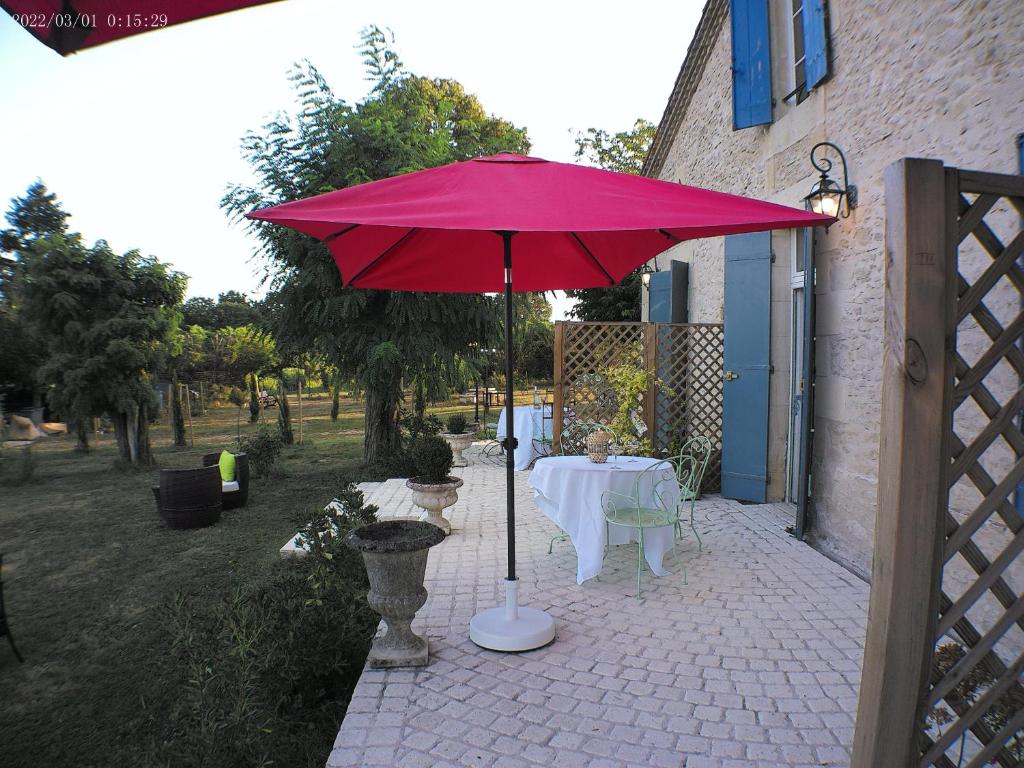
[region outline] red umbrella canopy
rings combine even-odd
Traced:
[[[276,0],[175,0],[171,2],[148,0],[0,0],[0,7],[44,44],[63,55],[143,32]]]
[[[835,219],[784,206],[678,184],[531,157],[503,153],[371,182],[248,213],[249,218],[287,226],[326,242],[347,287],[446,292],[501,292],[504,284],[502,233],[513,232],[513,289],[518,292],[613,286],[640,265],[679,242],[697,238],[766,230],[831,224]]]

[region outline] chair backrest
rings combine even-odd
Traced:
[[[599,431],[606,431],[612,434],[612,443],[618,442],[615,434],[610,428],[600,423],[592,422],[572,421],[562,432],[560,438],[560,447],[561,455],[585,455],[587,451],[586,440],[592,433]]]
[[[702,475],[703,464],[696,456],[681,454],[670,461],[675,469],[675,477],[681,493],[681,498],[688,499],[698,494]]]
[[[696,490],[699,494],[701,484],[714,449],[710,439],[701,435],[694,435],[683,442],[680,452],[676,458],[689,457],[694,460],[694,467]]]
[[[602,510],[607,517],[617,513],[620,521],[624,515],[628,518],[630,510],[637,510],[637,525],[641,524],[640,511],[642,507],[654,507],[670,515],[676,506],[667,500],[668,491],[676,480],[675,465],[666,459],[652,464],[638,473],[634,482],[632,495],[625,495],[609,490],[602,493],[601,500]]]

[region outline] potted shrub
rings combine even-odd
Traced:
[[[444,534],[436,525],[410,520],[389,520],[361,526],[347,535],[345,541],[350,548],[362,553],[370,586],[367,599],[372,609],[381,615],[387,625],[387,632],[373,641],[367,660],[371,667],[425,666],[429,660],[427,640],[411,631],[411,623],[417,611],[425,603],[427,596],[424,580],[428,549],[444,540]]]
[[[463,414],[457,413],[449,416],[446,422],[447,432],[441,435],[450,447],[453,453],[453,467],[468,467],[468,462],[463,455],[463,451],[473,443],[474,435],[467,431],[467,419]]]
[[[442,516],[442,510],[453,505],[458,499],[457,489],[463,485],[463,479],[449,475],[453,462],[453,454],[450,445],[439,435],[427,435],[416,440],[413,444],[411,453],[418,475],[406,481],[406,485],[413,491],[412,498],[414,503],[425,511],[421,520],[435,525],[443,530],[445,534],[450,533],[451,527],[450,522]]]

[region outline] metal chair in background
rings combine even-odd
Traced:
[[[676,475],[680,498],[680,514],[675,521],[676,535],[682,539],[682,505],[689,503],[689,524],[698,542],[699,551],[702,551],[703,543],[695,525],[695,501],[700,498],[703,480],[713,449],[711,442],[706,436],[693,436],[684,442],[679,454],[668,460],[676,467]]]

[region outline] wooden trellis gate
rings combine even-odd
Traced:
[[[601,368],[618,363],[636,351],[644,368],[656,373],[669,392],[653,388],[645,394],[642,418],[656,450],[669,449],[678,439],[701,434],[712,441],[714,452],[702,487],[709,492],[719,490],[721,473],[723,326],[716,324],[662,324],[617,322],[558,322],[555,329],[554,435],[557,440],[565,423],[574,418],[582,421],[609,423],[617,410],[617,399],[600,374]]]
[[[960,170],[929,160],[903,159],[886,171],[886,257],[882,406],[878,504],[871,599],[853,762],[857,768],[885,766],[1021,766],[1024,762],[1024,520],[1012,498],[1024,479],[1024,385],[1024,269],[1020,266],[1024,247],[1024,178]]]

